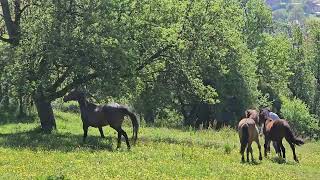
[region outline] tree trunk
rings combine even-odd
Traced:
[[[6,85],[4,85],[2,93],[2,98],[0,100],[0,105],[5,109],[7,109],[9,106],[9,101],[8,90],[8,86]]]
[[[148,125],[154,124],[155,118],[154,112],[152,110],[148,110],[144,115],[144,119]]]
[[[20,94],[19,99],[19,112],[18,117],[24,117],[25,115],[23,108],[23,98]]]
[[[56,128],[56,124],[55,119],[53,112],[52,105],[51,107],[51,102],[46,100],[47,99],[42,98],[38,98],[34,100],[39,118],[40,118],[41,127],[44,132],[49,133],[54,129],[52,128]]]

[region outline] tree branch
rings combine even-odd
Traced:
[[[49,97],[48,97],[51,101],[61,97],[65,95],[68,92],[74,88],[75,86],[80,85],[86,82],[94,79],[98,77],[98,74],[97,73],[94,73],[90,74],[84,77],[81,77],[77,78],[71,82],[71,83],[67,85],[62,89],[56,92]]]
[[[146,62],[139,66],[136,70],[136,71],[140,71],[141,70],[147,65],[152,63],[153,61],[154,63],[154,60],[160,57],[161,57],[162,53],[166,51],[170,48],[174,46],[170,44],[170,45],[165,46],[164,48],[160,49],[146,60]]]
[[[63,83],[69,74],[69,72],[70,68],[68,67],[64,73],[63,72],[62,76],[59,77],[49,89],[48,87],[48,92],[55,92],[59,86]]]

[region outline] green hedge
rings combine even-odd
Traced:
[[[284,118],[285,119],[289,121],[289,123],[294,129],[298,134],[310,136],[315,138],[319,138],[319,130],[318,121],[316,117],[312,114],[311,115],[309,109],[307,106],[304,102],[297,98],[290,99],[286,97],[281,97],[282,105],[281,110],[281,114]]]

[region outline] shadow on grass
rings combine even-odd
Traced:
[[[288,160],[281,158],[283,157],[276,156],[274,157],[273,158],[272,156],[271,161],[275,163],[282,164],[292,165],[296,164],[296,162],[286,161]]]
[[[30,131],[8,134],[0,134],[0,147],[11,148],[16,148],[20,149],[22,148],[34,150],[39,150],[60,151],[67,152],[81,150],[86,150],[91,151],[89,150],[97,151],[101,150],[113,151],[112,145],[113,143],[112,137],[107,137],[103,139],[99,137],[90,136],[86,138],[86,143],[82,143],[82,135],[74,135],[69,133],[61,134],[56,133],[48,134],[40,133],[38,129],[35,129]]]
[[[190,139],[177,139],[174,137],[139,137],[138,140],[139,142],[150,143],[164,143],[180,145],[189,146],[189,147],[194,146],[200,146],[204,148],[212,148],[217,149],[223,147],[224,144],[222,144],[217,142],[209,141],[194,141]]]
[[[241,161],[242,164],[257,165],[259,165],[263,162],[262,161],[258,161],[254,159],[253,160],[248,162],[246,161]]]

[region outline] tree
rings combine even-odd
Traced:
[[[306,45],[303,43],[305,39],[303,33],[301,29],[298,25],[292,26],[292,45],[293,47],[289,65],[290,69],[294,74],[289,78],[290,82],[289,86],[293,96],[298,98],[302,100],[311,107],[313,107],[313,102],[315,97],[316,87],[316,80],[312,70],[312,65],[306,54]]]
[[[269,100],[272,101],[280,102],[280,95],[289,96],[291,92],[288,87],[289,83],[289,79],[292,75],[289,64],[291,48],[289,39],[285,36],[280,34],[281,35],[274,35],[274,36],[267,34],[263,34],[263,40],[261,44],[257,49],[258,67],[257,72],[259,75],[259,90],[264,94],[269,94]],[[278,104],[276,110],[279,112],[280,108]]]
[[[313,100],[313,105],[312,112],[319,116],[320,114],[319,104],[320,98],[320,80],[319,82],[320,76],[320,26],[320,22],[317,18],[313,18],[306,21],[306,59],[310,62],[312,69],[314,77],[315,75],[316,81],[316,88],[315,97]]]
[[[63,3],[59,1],[49,2],[45,1],[39,2],[38,6],[30,6],[32,13],[27,16],[27,20],[21,22],[21,31],[20,42],[15,51],[14,62],[6,67],[8,71],[15,79],[15,88],[23,85],[27,87],[24,93],[31,95],[35,103],[40,120],[42,129],[49,133],[55,125],[55,120],[51,104],[52,101],[64,95],[73,88],[86,82],[98,77],[98,73],[112,71],[113,66],[111,64],[110,59],[119,60],[111,53],[115,48],[111,47],[111,42],[106,41],[110,37],[100,38],[103,31],[107,30],[95,23],[96,13],[100,14],[107,9],[106,4],[97,2],[93,3],[90,1],[75,1],[71,0]]]

